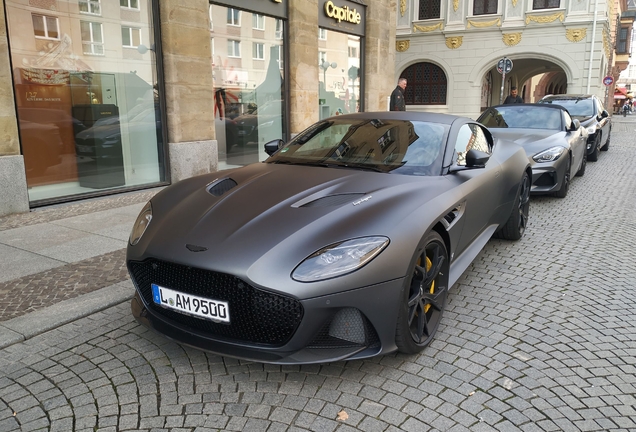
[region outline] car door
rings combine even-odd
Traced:
[[[581,165],[583,158],[586,157],[586,149],[587,137],[582,132],[582,127],[573,130],[573,120],[567,111],[563,111],[564,122],[566,133],[566,138],[572,151],[572,161],[570,169],[571,178],[575,175]]]
[[[596,111],[597,118],[600,127],[602,131],[601,146],[604,146],[608,138],[609,138],[611,125],[610,121],[609,116],[603,117],[603,113],[605,110],[601,101],[596,97],[594,97],[594,103]]]
[[[472,168],[462,169],[466,164],[466,154],[471,148],[492,155],[492,144],[489,133],[485,132],[481,125],[473,123],[468,123],[461,126],[456,133],[449,136],[449,147],[453,148],[452,166],[460,169],[447,175],[450,180],[457,183],[458,204],[461,208],[463,213],[463,224],[461,234],[455,240],[455,255],[461,254],[473,241],[480,234],[491,224],[496,210],[500,203],[504,185],[500,178],[501,174],[501,165],[496,159],[491,157],[483,168]]]

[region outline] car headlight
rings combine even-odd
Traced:
[[[589,126],[591,127],[587,127],[587,130],[588,134],[594,134],[596,131],[596,126]]]
[[[537,162],[551,162],[557,160],[565,150],[565,148],[560,146],[557,146],[550,148],[534,155],[533,160]]]
[[[378,255],[389,243],[389,238],[378,236],[376,237],[367,237],[354,239],[330,245],[317,251],[305,259],[292,273],[292,278],[297,281],[304,282],[312,282],[337,277],[357,270],[365,265]]]
[[[150,200],[144,207],[138,216],[133,227],[132,231],[130,235],[129,241],[132,246],[136,245],[144,234],[152,219],[152,208]]]

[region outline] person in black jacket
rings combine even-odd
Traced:
[[[519,96],[518,95],[517,87],[512,86],[511,89],[510,95],[507,96],[503,103],[506,104],[524,103],[523,99]]]
[[[390,100],[390,108],[389,106],[390,111],[406,111],[406,106],[404,96],[404,89],[406,88],[407,80],[406,78],[400,78],[397,86],[391,95]]]

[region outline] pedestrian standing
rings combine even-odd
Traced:
[[[524,103],[523,99],[518,95],[518,92],[517,87],[512,86],[511,89],[510,95],[507,96],[503,103],[506,104]]]
[[[407,83],[407,78],[400,78],[397,85],[395,89],[392,93],[390,99],[390,111],[406,111],[406,106],[404,96],[404,91],[406,87]]]

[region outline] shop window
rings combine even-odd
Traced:
[[[48,16],[36,14],[32,14],[32,19],[34,30],[34,34],[36,38],[53,39],[59,40],[59,23],[57,17]]]
[[[81,21],[80,24],[82,40],[83,52],[84,54],[95,55],[104,55],[104,49],[102,27],[102,23],[95,22]]]
[[[139,1],[137,0],[120,0],[120,6],[125,8],[134,9],[139,9]]]
[[[419,9],[418,18],[419,20],[432,19],[436,19],[440,18],[441,10],[441,0],[419,0]]]
[[[629,47],[630,27],[621,27],[619,31],[617,40],[616,49],[617,54],[630,54]]]
[[[498,0],[474,0],[473,7],[473,15],[478,15],[497,14]]]
[[[533,0],[533,10],[548,9],[555,8],[559,8],[560,4],[560,0]]]
[[[263,15],[257,14],[253,14],[252,17],[252,25],[253,29],[260,30],[264,30],[265,28],[265,18]]]
[[[79,0],[78,3],[80,13],[97,15],[101,15],[101,6],[99,0]]]
[[[413,65],[404,70],[399,78],[406,78],[408,83],[405,92],[405,101],[407,105],[446,105],[447,81],[445,73],[441,68],[434,64],[426,62],[422,62]]]
[[[264,60],[264,44],[262,43],[253,43],[253,59],[258,60]]]
[[[138,28],[134,28],[122,26],[122,46],[126,47],[137,48],[141,43],[141,30]]]
[[[229,25],[236,26],[240,26],[240,17],[241,13],[240,10],[229,8],[227,11],[227,24]]]
[[[234,57],[239,58],[241,57],[240,46],[240,41],[234,40],[228,40],[228,57]]]

